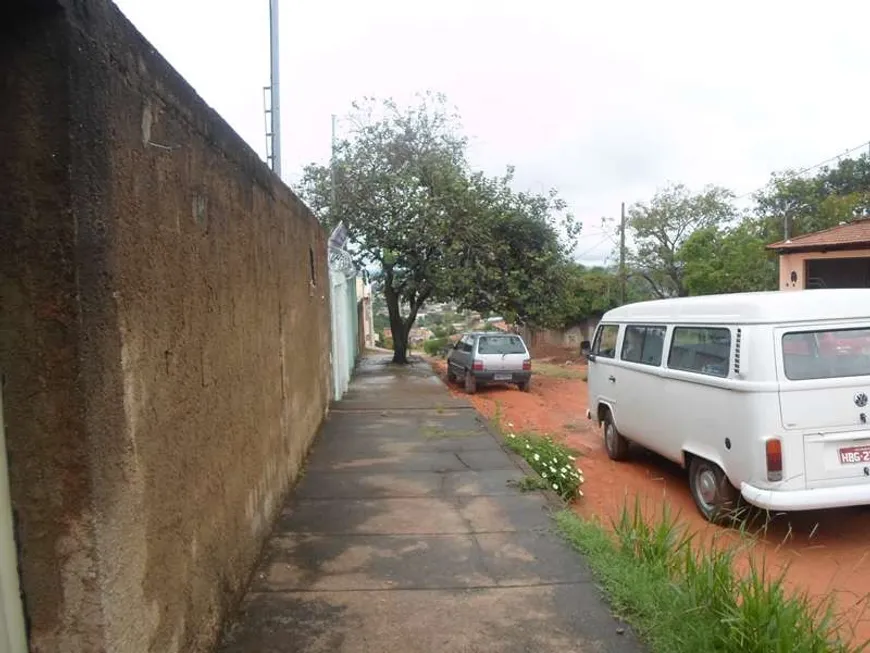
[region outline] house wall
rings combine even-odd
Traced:
[[[11,3],[0,17],[0,68],[4,87],[0,114],[0,353],[11,491],[32,652],[197,652],[211,649],[223,621],[241,595],[262,544],[323,417],[329,400],[329,297],[325,234],[307,209],[106,0]]]
[[[870,250],[861,249],[855,250],[831,251],[827,252],[796,252],[779,254],[779,268],[780,290],[802,290],[807,287],[806,270],[806,262],[810,260],[821,260],[863,258],[870,258]],[[791,280],[792,271],[796,276],[796,281]]]

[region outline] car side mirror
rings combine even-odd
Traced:
[[[587,362],[594,362],[596,359],[596,355],[592,353],[587,351],[585,354],[585,359],[586,357]]]

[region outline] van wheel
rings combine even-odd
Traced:
[[[740,496],[720,467],[714,463],[699,457],[692,457],[689,467],[689,485],[693,499],[698,509],[707,520],[713,523],[720,523],[736,516]]]
[[[467,371],[464,378],[464,388],[466,393],[471,394],[475,394],[477,389],[477,385],[476,380],[471,372]]]
[[[629,449],[629,441],[618,432],[611,414],[607,412],[604,418],[604,438],[605,448],[609,457],[613,460],[618,461],[622,461],[628,459]]]

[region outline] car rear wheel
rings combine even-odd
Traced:
[[[606,452],[611,459],[617,461],[622,461],[627,459],[629,454],[629,441],[619,433],[611,414],[608,411],[604,418],[604,440]]]
[[[447,373],[447,381],[450,383],[454,383],[458,380],[456,376],[448,364]]]
[[[531,388],[531,382],[532,381],[528,380],[518,384],[518,387],[520,391],[525,392],[530,392]]]
[[[470,394],[474,394],[477,390],[477,383],[475,378],[471,372],[467,371],[465,375],[464,382],[464,388],[466,393]]]
[[[711,461],[698,457],[692,457],[689,466],[689,485],[693,499],[700,513],[709,521],[713,523],[720,523],[735,516],[739,506],[739,492],[730,482],[721,468]]]

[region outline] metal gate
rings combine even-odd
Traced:
[[[27,646],[25,628],[20,592],[13,524],[11,499],[9,486],[3,416],[2,391],[2,383],[0,383],[0,651],[11,653],[27,653]]]

